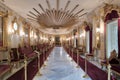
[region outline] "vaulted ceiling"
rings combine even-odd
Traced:
[[[88,13],[95,9],[97,7],[101,5],[104,1],[109,1],[107,0],[5,0],[3,3],[12,9],[20,15],[28,20],[32,24],[36,26],[42,31],[52,34],[63,34],[68,32],[71,31],[74,26],[78,23],[79,23],[79,19],[84,16]]]

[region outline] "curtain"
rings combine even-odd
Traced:
[[[89,36],[90,40],[90,50],[89,48],[91,54],[92,52],[92,30],[90,30],[90,35],[89,33],[90,37]]]
[[[120,19],[118,19],[118,58],[120,58]]]
[[[106,30],[107,24],[105,22],[104,27],[104,47],[105,51],[104,49],[105,55],[104,59],[106,59]]]
[[[92,52],[92,29],[89,29],[91,28],[87,25],[85,28],[86,33],[88,30],[89,32],[89,50],[91,54]]]
[[[104,21],[106,22],[119,17],[119,16],[116,10],[112,10],[110,14],[109,12],[106,16]]]

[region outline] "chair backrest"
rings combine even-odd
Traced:
[[[20,56],[28,55],[34,52],[33,51],[33,50],[31,46],[25,46],[23,47],[19,47],[18,52],[19,50]]]
[[[13,60],[18,60],[19,58],[18,51],[17,53],[17,48],[11,48],[10,53],[9,51],[10,55],[10,59]]]
[[[112,50],[114,51],[111,51],[109,59],[110,60],[114,58],[117,58],[117,55],[116,50]]]
[[[0,54],[0,59],[1,63],[3,61],[9,61],[10,59],[10,55],[9,51],[1,51]],[[4,53],[4,54],[3,55],[3,53]]]

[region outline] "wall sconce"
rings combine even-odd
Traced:
[[[9,34],[13,34],[14,32],[13,28],[12,27],[8,27],[8,32]]]
[[[52,41],[54,42],[55,41],[53,36]]]
[[[96,47],[99,48],[100,48],[100,28],[98,26],[96,29]]]
[[[43,38],[41,35],[40,37],[41,41]]]
[[[34,38],[37,39],[37,35],[35,34],[34,33]]]
[[[25,36],[25,32],[24,34],[23,30],[20,31],[20,36],[23,37]]]
[[[70,37],[73,39],[74,39],[74,36]]]
[[[68,41],[71,39],[69,38],[65,39]]]
[[[80,39],[82,36],[82,34],[80,34]]]
[[[96,30],[96,32],[100,32],[100,28],[97,27]]]
[[[30,38],[33,38],[34,32],[33,34],[33,29],[30,34]]]
[[[104,33],[104,22],[101,18],[100,21],[100,33]]]
[[[96,37],[97,41],[99,40],[99,36]]]
[[[85,35],[85,31],[84,31],[80,34],[80,38],[84,37],[83,38],[86,36]]]

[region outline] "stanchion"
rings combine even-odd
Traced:
[[[44,63],[43,67],[47,66],[46,65],[45,60],[45,53],[46,55],[45,50],[43,50],[43,59]]]
[[[111,80],[111,65],[109,63],[107,67],[108,69],[108,80]]]
[[[38,59],[38,75],[42,76],[42,75],[39,70],[40,68],[40,53],[38,51],[34,51],[37,53]]]
[[[25,80],[27,80],[27,59],[25,57],[24,62],[24,66],[25,72],[24,70]]]
[[[47,46],[45,49],[46,54],[45,52],[45,60],[46,62],[47,54]]]
[[[85,73],[83,77],[83,78],[87,78],[88,77],[87,72],[87,55],[86,57],[87,52],[85,55]]]
[[[69,58],[71,53],[70,52],[70,48],[68,48],[69,50],[69,54],[68,52]]]
[[[72,50],[72,57],[71,61],[73,61],[73,47]]]
[[[77,68],[80,68],[79,63],[79,53],[77,49]]]

